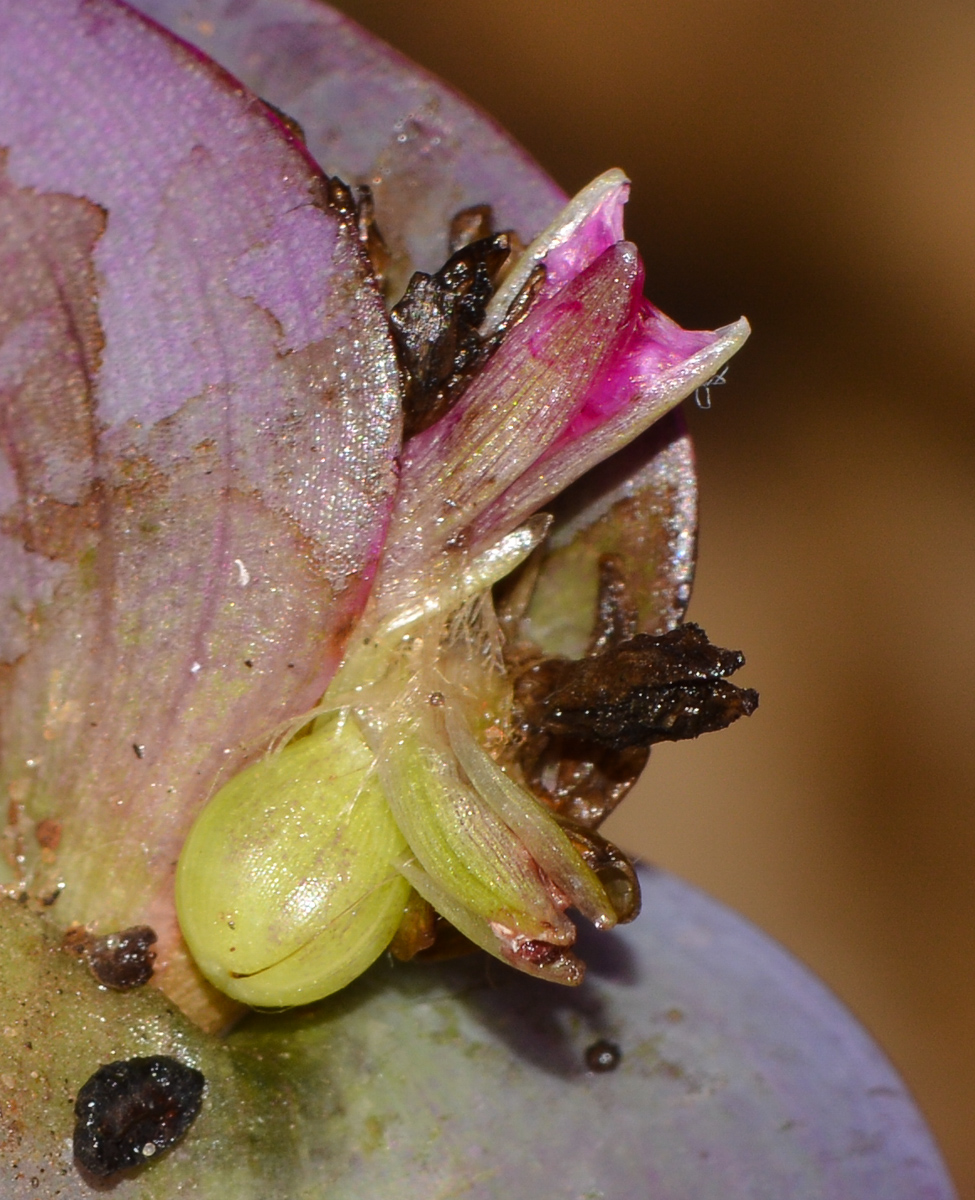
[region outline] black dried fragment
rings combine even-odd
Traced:
[[[683,740],[724,728],[758,708],[758,694],[754,690],[738,688],[724,679],[745,664],[742,653],[713,647],[704,631],[696,624],[686,624],[660,636],[639,634],[596,656],[564,664],[559,681],[542,704],[536,716],[539,727],[554,734],[584,738],[616,750],[668,740]]]
[[[618,1067],[622,1059],[622,1054],[620,1048],[617,1044],[605,1039],[601,1039],[588,1046],[585,1052],[585,1060],[587,1068],[591,1071],[597,1073],[605,1073],[613,1071]]]
[[[542,726],[546,700],[562,679],[567,660],[542,658],[516,670],[514,689],[514,731],[509,753],[516,762],[529,789],[557,813],[584,829],[595,829],[611,813],[636,782],[647,762],[649,748],[636,746],[616,750],[584,738],[559,736]]]
[[[402,299],[392,308],[390,319],[406,381],[405,396],[405,436],[413,436],[439,419],[459,398],[465,386],[488,358],[496,342],[483,340],[478,331],[495,290],[498,277],[510,254],[510,236],[504,232],[471,242],[453,254],[435,275],[415,272]]]
[[[149,1056],[114,1062],[100,1067],[80,1089],[75,1105],[74,1156],[79,1165],[93,1177],[107,1178],[123,1170],[143,1164],[159,1153],[168,1149],[184,1136],[200,1111],[206,1080],[201,1072],[167,1056]]]
[[[150,948],[158,940],[155,932],[150,926],[138,926],[94,939],[90,944],[87,951],[89,966],[99,982],[115,990],[127,990],[144,985],[152,977],[155,952]]]

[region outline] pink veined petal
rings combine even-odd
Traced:
[[[514,264],[491,301],[481,329],[484,334],[492,333],[502,322],[510,306],[538,264],[544,263],[546,275],[540,294],[544,298],[556,293],[612,246],[623,240],[623,211],[631,186],[621,170],[611,169],[588,184],[563,208],[553,222],[537,236]]]
[[[455,408],[405,446],[401,480],[388,547],[377,580],[376,604],[382,614],[413,599],[447,562],[439,557],[454,549],[475,554],[510,531],[590,469],[628,443],[712,375],[742,343],[749,329],[744,321],[714,333],[685,331],[642,300],[643,271],[636,248],[620,241],[604,251],[559,291],[538,301],[523,322],[510,332],[498,351]]]
[[[310,706],[321,695],[368,593],[395,489],[401,403],[398,370],[382,306],[354,231],[327,205],[315,164],[262,105],[218,68],[115,0],[3,0],[0,9],[0,248],[5,271],[0,299],[0,514],[3,518],[0,618],[2,787],[12,799],[26,877],[38,893],[60,894],[55,916],[111,928],[146,920],[160,935],[160,968],[176,943],[170,878],[186,829],[217,780],[239,769],[273,724]],[[33,832],[44,819],[58,825],[60,842],[40,846]]]
[[[471,539],[471,527],[502,493],[532,471],[539,457],[560,435],[606,367],[621,336],[625,335],[636,303],[633,285],[640,269],[634,248],[625,243],[612,247],[551,298],[540,301],[510,333],[456,406],[437,423],[408,442],[404,448],[400,484],[386,551],[376,581],[375,602],[382,615],[423,593],[439,570],[450,570],[457,551],[475,553],[506,532],[493,523],[486,538]]]
[[[478,545],[519,524],[526,515],[544,506],[578,478],[629,443],[714,375],[742,345],[750,332],[745,319],[713,332],[685,330],[643,299],[633,323],[599,377],[594,380],[583,404],[572,416],[559,435],[535,461],[530,472],[526,472],[474,522],[472,541]]]
[[[546,275],[545,291],[556,291],[582,270],[586,268],[608,248],[623,240],[623,210],[630,191],[630,184],[625,179],[615,183],[599,198],[586,221],[569,237],[552,247],[545,257]]]

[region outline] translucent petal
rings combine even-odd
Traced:
[[[435,716],[435,708],[419,696],[390,723],[378,756],[379,775],[391,809],[413,855],[438,886],[451,894],[463,907],[494,928],[500,937],[538,940],[560,945],[570,945],[576,936],[573,924],[555,904],[531,857],[519,839],[478,794],[461,779],[446,737]]]

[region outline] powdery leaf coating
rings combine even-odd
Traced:
[[[400,383],[381,300],[370,279],[356,235],[324,201],[318,173],[300,145],[235,81],[115,0],[5,1],[0,7],[0,243],[5,268],[0,310],[0,383],[4,398],[0,460],[3,571],[0,586],[2,781],[29,881],[39,893],[65,879],[56,916],[113,930],[143,921],[159,933],[158,974],[177,951],[171,873],[188,825],[217,781],[237,771],[275,723],[312,705],[323,692],[365,598],[388,521],[400,424]],[[56,817],[63,829],[56,855],[37,845],[33,824]]]

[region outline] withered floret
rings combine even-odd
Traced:
[[[510,254],[510,236],[506,232],[484,237],[458,249],[435,275],[415,272],[403,297],[390,313],[390,320],[406,378],[405,399],[405,435],[410,436],[429,426],[455,403],[469,379],[485,361],[492,347],[478,333],[499,276]]]
[[[724,728],[758,708],[758,692],[740,688],[724,679],[745,664],[743,653],[713,647],[702,628],[690,622],[660,636],[638,634],[601,654],[565,664],[558,682],[541,706],[537,721],[542,728],[556,734],[581,737],[616,750],[668,740],[684,740]]]

